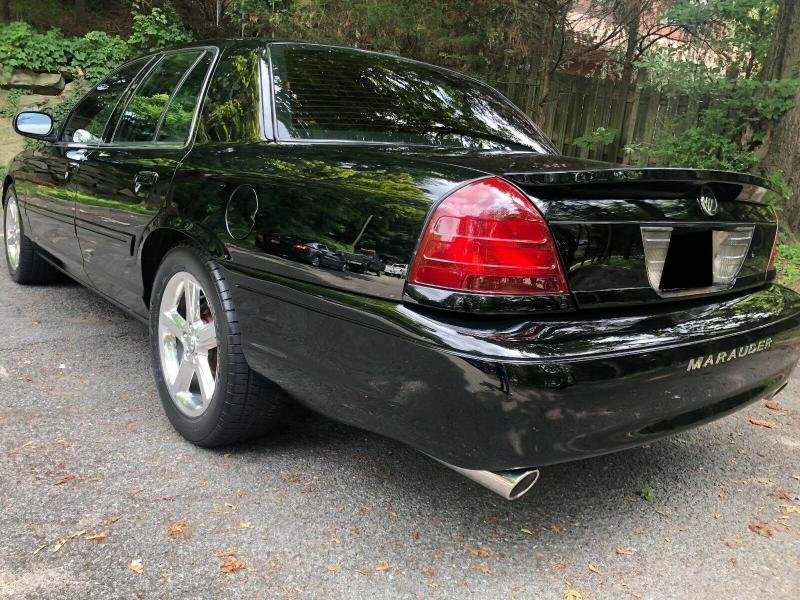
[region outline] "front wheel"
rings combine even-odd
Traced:
[[[250,369],[242,354],[240,326],[227,284],[219,268],[211,258],[192,246],[182,245],[173,248],[164,258],[154,279],[150,313],[150,332],[153,366],[157,387],[167,416],[177,431],[191,442],[206,447],[225,445],[260,436],[281,423],[289,402],[280,389]]]
[[[40,256],[39,250],[29,238],[25,235],[22,217],[14,186],[10,185],[6,192],[4,205],[3,228],[5,252],[7,266],[12,279],[19,284],[33,284],[50,282],[58,279],[58,272]]]

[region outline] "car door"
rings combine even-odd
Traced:
[[[35,150],[26,162],[32,168],[23,170],[18,179],[17,187],[26,209],[30,237],[41,247],[50,253],[65,270],[78,277],[83,275],[81,250],[75,233],[75,194],[74,177],[101,138],[109,120],[119,101],[133,80],[150,59],[141,59],[124,66],[89,91],[70,114],[61,131],[58,142],[45,145]]]
[[[146,228],[164,205],[175,169],[185,154],[202,89],[215,53],[208,48],[193,48],[161,54],[147,73],[142,76],[119,114],[118,122],[106,140],[85,158],[79,172],[75,175],[76,195],[76,230],[82,253],[84,270],[92,285],[101,292],[134,311],[141,312],[144,308],[141,276],[135,254]]]

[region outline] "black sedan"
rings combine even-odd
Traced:
[[[3,183],[5,249],[10,276],[20,284],[40,283],[64,272],[149,324],[153,369],[164,409],[178,432],[196,444],[215,447],[263,434],[280,423],[293,401],[341,421],[401,440],[511,499],[533,486],[539,467],[629,448],[724,415],[781,390],[796,364],[800,341],[800,296],[773,281],[777,225],[768,184],[751,175],[684,169],[632,168],[564,157],[529,119],[490,86],[445,69],[388,55],[338,47],[259,40],[206,42],[154,53],[127,63],[90,91],[58,127],[44,113],[20,113],[15,130],[39,142],[15,158]],[[406,278],[367,277],[313,268],[265,247],[264,232],[281,231],[286,240],[333,240],[341,248],[364,249],[408,266]]]

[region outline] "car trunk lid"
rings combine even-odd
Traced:
[[[515,154],[427,156],[435,160],[465,166],[506,178],[526,193],[544,216],[552,231],[571,291],[579,307],[604,307],[668,301],[689,297],[718,295],[759,286],[775,275],[767,267],[778,227],[770,202],[778,197],[761,178],[739,173],[705,170],[664,168],[637,168],[559,156],[528,153]]]

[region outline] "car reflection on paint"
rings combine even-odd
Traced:
[[[306,242],[295,236],[281,233],[266,233],[259,232],[256,237],[258,245],[266,252],[316,267],[323,267],[341,271],[347,270],[347,261],[343,253],[331,249],[323,243],[315,242]]]
[[[373,249],[361,249],[351,253],[343,253],[347,263],[347,269],[362,274],[373,274],[380,276],[384,270],[384,264]]]
[[[408,264],[396,263],[386,266],[384,271],[388,276],[397,277],[403,279],[407,276]]]

